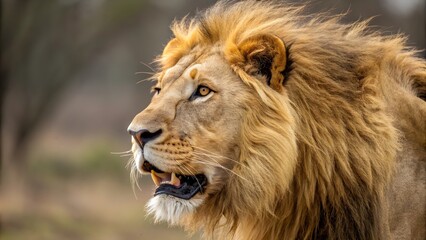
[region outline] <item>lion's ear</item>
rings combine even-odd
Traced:
[[[237,47],[239,51],[240,58],[234,59],[239,61],[237,65],[245,70],[249,75],[263,75],[266,79],[266,84],[278,92],[282,91],[284,78],[283,72],[286,66],[286,47],[284,42],[279,38],[270,34],[263,34],[251,37],[241,42]]]

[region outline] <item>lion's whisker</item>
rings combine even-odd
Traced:
[[[248,182],[249,182],[249,180],[245,178],[238,174],[234,171],[221,165],[216,164],[212,163],[205,162],[199,161],[196,162],[208,165],[215,167],[218,167],[238,177]]]
[[[130,170],[130,180],[132,187],[133,194],[134,194],[137,199],[137,197],[135,189],[135,185],[140,191],[141,189],[141,188],[139,184],[138,179],[140,175],[140,173],[139,173],[136,165],[136,161],[135,161],[133,156],[131,157],[130,157],[127,164],[126,163],[126,168],[129,168]]]
[[[126,151],[118,152],[111,152],[109,153],[115,155],[126,154],[130,154],[133,152],[130,150]]]
[[[150,66],[150,65],[145,63],[141,61],[140,63],[149,68],[151,71],[155,72],[157,71]]]
[[[243,165],[238,161],[234,159],[221,155],[218,154],[205,149],[199,147],[193,146],[194,149],[206,152],[207,153],[202,153],[213,157],[216,157],[217,158],[229,160],[237,164],[244,166],[245,165]]]
[[[191,175],[195,176],[195,173],[192,171],[191,170],[192,168],[195,172],[195,170],[192,166],[188,165],[186,166],[182,165],[181,167],[187,170]],[[196,177],[195,179],[202,190],[202,186]],[[175,160],[176,162],[178,161],[176,160]]]
[[[136,84],[138,84],[142,82],[155,80],[156,79],[156,75],[154,75],[147,78],[145,78],[143,79],[138,81]]]
[[[149,72],[141,71],[139,72],[135,72],[135,75],[144,74],[154,75],[157,73],[153,72]]]
[[[231,160],[235,163],[237,163],[240,165],[238,166],[246,167],[248,167],[244,165],[235,160],[228,157],[223,156],[216,154],[212,152],[210,153],[212,154],[207,154],[202,152],[196,153],[198,152],[194,152],[195,155],[199,155],[207,157],[212,160],[216,162],[220,168],[226,169],[228,171],[243,179],[248,180],[244,178],[235,173],[236,172],[232,170],[228,168],[227,168],[218,162],[215,158],[218,158]],[[202,150],[209,152],[210,151],[197,147],[194,148]]]
[[[132,155],[128,160],[127,165],[126,163],[126,168],[131,168],[131,164],[132,165],[134,161],[134,157]]]
[[[203,161],[195,159],[192,161],[197,162],[203,164],[209,165],[214,167],[218,167],[229,172],[230,173],[234,174],[235,176],[240,177],[240,178],[245,180],[248,181],[247,179],[238,174],[234,171],[224,166],[217,162],[215,163],[217,164],[214,163]],[[207,156],[203,155],[206,157],[209,157]],[[203,156],[202,154],[201,156]]]
[[[189,165],[186,166],[181,164],[175,159],[173,160],[178,164],[178,168],[182,169],[186,172],[187,172],[191,173],[189,174],[195,176],[196,174],[189,168],[192,168],[195,172],[195,169]],[[195,178],[197,182],[200,187],[201,189],[202,187],[202,186],[198,180],[199,179]]]
[[[211,153],[209,154],[208,154],[201,152],[203,154],[212,158],[217,158],[229,160],[235,163],[240,167],[247,168],[247,166],[238,161],[228,157],[217,154],[202,148],[193,146],[193,148],[199,150]],[[261,164],[259,164],[259,167],[266,171],[269,171]]]

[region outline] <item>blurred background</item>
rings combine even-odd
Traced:
[[[129,178],[129,170],[125,168],[129,156],[122,157],[110,153],[130,150],[130,139],[126,129],[134,115],[146,107],[151,97],[149,90],[151,83],[140,81],[150,77],[155,70],[152,60],[159,54],[171,36],[169,25],[173,19],[179,19],[188,14],[192,15],[216,2],[204,0],[46,0],[1,0],[1,42],[0,123],[1,127],[0,210],[0,239],[154,239],[199,239],[200,235],[188,236],[180,229],[168,227],[164,224],[153,224],[152,218],[145,216],[144,206],[154,189],[150,177],[143,177],[140,181],[141,189],[132,190]],[[333,13],[349,12],[343,21],[349,22],[376,16],[371,24],[386,34],[404,33],[409,36],[408,45],[421,49],[425,49],[425,0],[312,0],[308,12],[329,11]]]

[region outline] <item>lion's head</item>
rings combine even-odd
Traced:
[[[248,36],[236,36],[232,39],[228,36],[213,42],[200,25],[194,28],[182,29],[184,22],[174,26],[176,38],[172,39],[166,47],[161,58],[163,68],[153,89],[155,93],[149,106],[135,117],[128,129],[133,136],[133,149],[137,168],[144,173],[151,174],[153,180],[158,187],[148,205],[149,211],[153,213],[158,220],[166,220],[170,223],[177,224],[187,221],[188,216],[217,207],[234,211],[247,211],[249,207],[256,214],[261,214],[266,209],[272,212],[274,207],[276,194],[285,194],[291,181],[296,164],[297,149],[296,144],[294,114],[283,85],[286,62],[286,47],[283,41],[271,33],[263,32]],[[239,202],[238,209],[227,208],[221,204],[232,204],[237,198]]]
[[[262,200],[266,194],[273,194],[277,191],[285,192],[291,179],[296,163],[296,143],[292,110],[283,90],[279,88],[282,77],[281,73],[285,65],[285,49],[283,43],[276,36],[264,34],[246,39],[237,45],[202,44],[192,48],[173,63],[166,61],[173,66],[163,69],[153,90],[155,93],[149,106],[135,117],[128,129],[133,136],[133,150],[137,167],[141,172],[151,174],[153,180],[158,187],[148,205],[157,218],[175,224],[185,219],[188,214],[194,214],[200,206],[210,201],[216,201],[220,198],[237,198],[249,206],[254,196]],[[285,150],[287,156],[281,159],[284,164],[273,163],[278,156],[273,156],[276,148]],[[179,48],[178,40],[174,39],[166,48],[164,55],[169,54]],[[260,208],[271,208],[274,202],[265,201]],[[232,55],[224,55],[224,47],[228,48]],[[258,58],[268,67],[259,66]],[[273,83],[277,86],[276,91],[271,88]],[[279,74],[281,78],[277,80],[275,74]],[[259,96],[256,92],[262,92],[264,96]],[[276,182],[281,182],[280,186],[276,186]],[[246,73],[247,68],[252,75]],[[230,61],[236,64],[231,66]],[[269,69],[276,68],[275,72]]]
[[[398,134],[378,83],[386,76],[377,72],[384,53],[393,54],[404,51],[402,38],[387,38],[364,33],[366,22],[350,25],[339,24],[336,18],[311,18],[299,16],[300,8],[258,1],[245,1],[231,4],[220,2],[197,18],[175,22],[172,28],[175,37],[168,43],[159,59],[161,69],[156,76],[155,93],[149,106],[135,117],[128,128],[132,136],[135,169],[150,175],[157,186],[153,197],[146,206],[156,219],[194,229],[202,227],[209,237],[219,229],[223,236],[233,237],[235,233],[242,239],[310,239],[314,237],[333,239],[374,239],[381,233],[380,216],[382,199],[385,186],[389,181],[398,144]]]

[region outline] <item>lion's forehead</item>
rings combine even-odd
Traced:
[[[205,51],[203,52],[195,52],[184,56],[173,66],[165,70],[158,83],[162,93],[154,102],[156,106],[163,104],[169,106],[174,103],[178,104],[181,100],[190,98],[199,85],[205,85],[217,92],[228,92],[228,86],[234,86],[239,85],[234,82],[240,82],[233,74],[232,69],[228,66],[227,62],[218,51]]]
[[[220,55],[220,48],[217,46],[212,46],[209,48],[203,48],[199,46],[194,48],[194,50],[180,58],[175,65],[165,70],[164,71],[159,81],[161,88],[170,84],[183,76],[185,77],[189,76],[190,71],[195,68],[200,72],[205,72],[212,68],[212,64],[218,61],[217,57]]]
[[[188,68],[190,66],[194,63],[195,59],[195,55],[191,54],[192,55],[187,55],[182,57],[175,65],[169,68],[164,72],[163,76],[159,81],[162,87],[169,85],[172,82],[176,80],[181,77]]]

